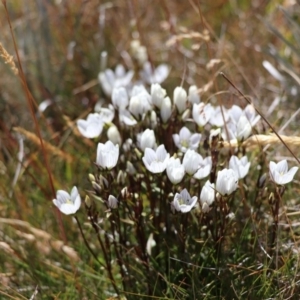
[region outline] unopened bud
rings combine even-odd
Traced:
[[[88,177],[90,182],[96,181],[95,176],[93,174],[89,174]]]
[[[113,126],[110,126],[107,132],[107,136],[110,141],[114,144],[116,145],[118,145],[116,144],[121,145],[121,137],[120,133],[118,129],[115,125],[111,125]]]
[[[109,195],[108,202],[108,206],[113,209],[117,208],[118,204],[118,200],[115,196],[111,195]]]
[[[274,194],[275,193],[271,192],[268,199],[270,205],[274,204],[275,198]]]
[[[125,184],[126,174],[127,173],[125,173],[121,170],[120,170],[117,176],[117,183],[121,185],[124,185]]]
[[[259,179],[257,185],[258,188],[263,188],[263,185],[264,187],[266,181],[267,175],[265,172]]]
[[[128,194],[128,189],[129,188],[125,187],[121,190],[121,195],[123,199],[126,199],[127,198],[129,193]]]
[[[173,98],[174,104],[175,104],[177,108],[179,113],[181,114],[186,108],[187,94],[185,90],[181,87],[176,87],[173,94]]]
[[[89,196],[86,196],[85,199],[85,204],[87,208],[90,208],[92,204],[91,200],[90,200]]]
[[[100,185],[94,181],[93,180],[92,185],[94,190],[99,194],[101,193],[102,189]]]
[[[131,175],[133,176],[136,172],[136,170],[132,163],[129,161],[127,161],[126,164],[126,172]]]
[[[100,185],[104,187],[104,188],[108,188],[109,187],[109,183],[107,179],[102,175],[101,174],[99,179],[100,181]]]

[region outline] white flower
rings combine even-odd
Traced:
[[[129,102],[129,98],[126,89],[123,87],[116,87],[113,89],[112,96],[112,103],[117,109],[121,110],[125,109],[128,106]]]
[[[63,213],[67,215],[76,213],[79,208],[80,208],[81,202],[81,198],[78,191],[76,186],[74,186],[71,191],[71,195],[65,191],[63,190],[58,190],[56,194],[56,199],[53,199],[53,202],[56,207]]]
[[[248,138],[250,135],[252,131],[252,127],[250,122],[249,121],[246,116],[242,115],[239,119],[239,120],[236,127],[236,137],[238,141],[242,141]]]
[[[238,106],[237,105],[233,105],[228,111],[230,118],[234,123],[237,123],[240,118],[243,114],[243,110]]]
[[[83,136],[87,138],[93,138],[97,137],[102,133],[103,127],[103,122],[99,114],[97,113],[92,113],[88,115],[87,120],[80,119],[77,121],[77,125],[78,129]]]
[[[178,158],[171,157],[168,162],[167,165],[166,171],[169,179],[173,184],[177,184],[177,183],[181,182],[185,174],[185,170],[183,165],[180,163],[180,159]]]
[[[149,171],[153,173],[161,173],[166,169],[168,160],[169,160],[170,154],[168,154],[166,150],[164,145],[162,143],[154,152],[154,150],[150,148],[146,148],[145,151],[144,155],[142,159],[144,163],[144,164]]]
[[[137,124],[137,121],[135,119],[127,109],[123,109],[119,111],[119,119],[121,123],[123,123],[128,126],[133,126]]]
[[[186,173],[190,175],[194,175],[194,173],[198,170],[199,166],[200,162],[201,164],[202,159],[201,155],[196,152],[193,150],[188,149],[184,156],[183,161],[183,163]]]
[[[251,123],[252,127],[256,125],[256,123],[260,120],[261,116],[259,115],[256,116],[256,111],[253,105],[252,104],[248,104],[244,110],[245,111],[243,111],[245,115],[249,121]]]
[[[182,127],[179,133],[180,134],[173,134],[173,138],[175,145],[179,148],[181,152],[185,153],[188,149],[195,150],[198,148],[201,138],[201,134],[196,133],[194,134],[193,135],[187,127]]]
[[[181,87],[176,87],[173,93],[173,101],[178,110],[180,114],[183,113],[186,108],[187,94],[185,90]]]
[[[212,114],[209,120],[210,124],[214,126],[221,127],[229,120],[229,115],[226,109],[222,106],[223,107],[219,106],[214,109],[213,110]]]
[[[229,195],[235,191],[238,187],[238,176],[234,170],[225,168],[225,169],[222,170],[218,172],[216,183],[216,189],[221,195],[226,196],[224,195]]]
[[[111,195],[109,195],[108,200],[108,207],[113,209],[117,208],[118,204],[118,200],[115,196]]]
[[[292,167],[288,172],[288,165],[286,160],[282,160],[276,164],[275,162],[271,161],[270,160],[269,168],[269,172],[271,180],[275,182],[275,183],[279,185],[283,185],[288,183],[292,181],[298,169],[298,167]]]
[[[192,113],[194,121],[200,126],[202,127],[209,122],[211,117],[214,112],[214,108],[209,104],[206,105],[202,102],[198,104],[193,104],[193,109]]]
[[[120,133],[118,129],[115,125],[111,125],[107,131],[107,136],[110,141],[115,144],[121,145],[122,140],[121,137]]]
[[[160,113],[163,123],[166,123],[169,119],[171,117],[172,111],[172,105],[171,101],[169,97],[167,97],[162,101]]]
[[[208,212],[209,208],[210,205],[214,202],[215,198],[215,187],[214,183],[210,183],[208,180],[202,188],[200,195],[200,201],[202,205],[202,210],[204,213]]]
[[[108,106],[108,108],[102,107],[98,107],[96,111],[96,107],[95,110],[97,113],[98,112],[102,121],[102,122],[106,124],[111,123],[114,118],[115,113],[114,108],[110,103]]]
[[[247,156],[243,156],[240,160],[237,156],[232,155],[229,162],[229,168],[234,170],[240,179],[244,178],[248,173],[249,171],[250,166],[250,162],[248,162]]]
[[[193,104],[196,103],[194,104],[199,104],[200,102],[200,97],[198,93],[198,89],[197,86],[193,85],[189,87],[188,94],[188,101]]]
[[[250,135],[252,131],[252,127],[259,121],[260,117],[255,115],[255,110],[253,105],[248,105],[243,111],[238,105],[233,105],[228,111],[230,117],[230,121],[226,124],[227,128],[227,133],[225,129],[222,135],[224,139],[236,139],[240,141],[247,139]],[[229,138],[227,135],[228,132]]]
[[[114,73],[111,69],[104,70],[106,71],[100,73],[99,72],[98,79],[104,91],[108,96],[112,95],[113,89],[116,87],[124,87],[128,86],[130,82],[134,75],[134,71],[132,70],[131,70],[126,73],[125,68],[121,65],[117,65],[117,66]]]
[[[135,118],[139,118],[144,116],[144,114],[151,110],[151,98],[149,94],[143,86],[134,86],[133,90],[132,91],[132,97],[130,98],[129,105],[129,111],[133,114]]]
[[[240,141],[244,140],[249,137],[252,131],[252,126],[251,122],[240,107],[236,105],[233,105],[229,110],[230,120],[228,124],[226,125],[227,127],[227,133],[224,129],[223,138],[226,139],[236,139]],[[228,132],[229,138],[227,135]]]
[[[180,194],[176,193],[173,201],[173,205],[176,210],[182,212],[182,213],[186,213],[190,211],[195,205],[197,201],[197,197],[195,196],[191,198],[190,194],[188,193],[186,189],[185,189],[180,192]]]
[[[101,167],[104,168],[111,169],[116,166],[118,160],[119,154],[119,145],[114,145],[110,140],[105,143],[106,144],[100,143],[98,143],[97,152],[96,164]]]
[[[149,129],[146,129],[144,132],[137,135],[138,147],[143,151],[145,151],[146,148],[151,148],[151,149],[155,148],[156,145],[154,131]]]
[[[162,102],[166,95],[166,90],[161,87],[160,84],[156,83],[151,85],[151,98],[153,105],[154,105],[159,108],[161,108],[161,106]]]
[[[193,177],[199,180],[204,178],[206,177],[210,174],[212,166],[212,161],[211,156],[207,157],[204,160],[200,154],[201,158],[201,160],[198,166],[198,170],[197,171],[194,175]]]
[[[140,73],[140,75],[142,79],[145,83],[151,84],[156,83],[161,83],[168,77],[169,73],[169,68],[166,64],[162,64],[158,66],[158,67],[154,69],[151,65],[150,62],[145,62],[143,66],[143,70]]]

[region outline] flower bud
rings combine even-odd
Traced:
[[[194,104],[199,104],[200,102],[200,97],[198,93],[198,89],[197,86],[193,85],[189,87],[188,94],[188,101],[193,104],[196,103]]]
[[[115,125],[111,125],[113,126],[110,126],[107,132],[107,136],[110,141],[115,145],[121,145],[121,140],[122,142],[121,138],[120,133],[118,129]]]
[[[187,95],[186,91],[181,87],[176,87],[173,94],[173,99],[174,103],[176,106],[180,114],[186,109],[186,105]]]
[[[156,83],[151,85],[151,98],[152,102],[156,107],[161,108],[161,106],[165,96],[166,96],[166,90],[161,87],[160,84]]]
[[[171,101],[169,97],[165,97],[163,101],[161,106],[161,110],[160,112],[161,118],[163,122],[163,123],[167,123],[172,113],[172,106]]]
[[[90,182],[96,181],[95,176],[93,174],[89,174],[88,177]]]
[[[109,183],[107,179],[102,175],[101,174],[99,179],[100,181],[100,185],[105,188],[108,188],[109,187]]]
[[[89,196],[86,196],[85,199],[85,204],[87,208],[90,208],[92,204],[91,200],[90,200]]]
[[[127,161],[126,164],[126,172],[130,175],[132,176],[136,174],[136,170],[133,165],[130,161]]]
[[[115,196],[111,195],[109,195],[108,200],[108,204],[109,208],[115,209],[116,207],[117,209],[118,204],[118,200]]]
[[[120,170],[117,176],[117,183],[123,185],[125,184],[126,174],[127,173],[125,173],[121,170]]]
[[[92,185],[93,188],[99,195],[102,191],[102,189],[100,185],[94,181],[93,180]]]

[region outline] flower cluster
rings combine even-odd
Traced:
[[[84,137],[95,140],[94,174],[88,174],[92,189],[87,191],[84,203],[87,219],[98,238],[91,240],[91,245],[98,241],[110,280],[114,285],[112,262],[118,264],[124,290],[136,286],[137,280],[133,273],[142,266],[148,272],[156,271],[156,276],[162,272],[158,262],[151,263],[157,259],[161,260],[164,266],[169,266],[170,255],[179,258],[198,251],[201,255],[189,255],[190,262],[196,265],[203,259],[207,262],[220,260],[219,252],[224,244],[227,252],[230,241],[235,237],[237,242],[249,235],[242,232],[261,213],[260,208],[255,210],[255,203],[259,206],[266,197],[265,193],[269,191],[268,200],[270,206],[265,214],[271,212],[273,217],[272,238],[269,244],[274,248],[279,217],[280,201],[285,190],[284,185],[292,181],[298,169],[294,167],[288,170],[287,160],[269,163],[269,178],[264,172],[265,155],[260,166],[245,146],[260,118],[251,104],[243,108],[234,105],[230,108],[223,106],[215,106],[202,100],[198,88],[194,85],[187,90],[180,86],[176,87],[170,95],[161,84],[168,74],[168,68],[165,64],[154,69],[146,59],[145,50],[140,44],[132,43],[132,50],[140,68],[138,76],[131,71],[126,72],[124,67],[118,65],[115,71],[108,69],[98,75],[103,92],[109,98],[106,105],[97,104],[93,112],[88,115],[86,119],[77,121],[77,128]],[[64,215],[75,214],[81,206],[81,199],[77,187],[73,187],[71,194],[62,190],[58,191],[53,203]],[[174,265],[163,275],[167,278],[176,278],[183,269],[178,263],[178,268]],[[215,254],[210,249],[218,249],[216,256],[212,259],[204,256]],[[253,194],[252,182],[257,182],[257,190]],[[253,237],[249,233],[251,249],[253,252]],[[254,202],[250,197],[254,194],[258,195]],[[93,249],[87,246],[96,259]],[[269,188],[263,188],[267,181]],[[251,222],[247,219],[251,214]],[[117,285],[114,290],[118,293]],[[76,220],[80,226],[78,216]],[[266,226],[268,222],[261,222]],[[155,286],[148,290],[155,290]]]
[[[121,149],[122,155],[122,160],[126,159],[126,173],[138,175],[135,166],[137,162],[135,156],[134,161],[130,161],[128,151],[132,149],[138,149],[143,152],[141,160],[147,171],[153,174],[162,174],[166,171],[167,178],[172,185],[176,186],[178,191],[175,195],[171,205],[174,210],[186,213],[196,206],[198,197],[203,213],[207,212],[218,194],[225,198],[235,192],[239,185],[238,181],[246,178],[250,168],[250,163],[247,156],[241,156],[231,155],[227,163],[228,168],[216,169],[211,155],[204,155],[203,142],[214,137],[218,139],[243,141],[251,135],[252,127],[256,125],[260,118],[252,105],[248,105],[243,109],[236,105],[228,109],[222,106],[214,106],[209,103],[202,102],[196,86],[191,86],[187,91],[181,87],[175,87],[171,101],[166,91],[160,84],[168,76],[168,67],[164,64],[155,69],[151,68],[149,62],[145,62],[140,74],[141,80],[134,84],[132,71],[126,72],[124,66],[118,65],[115,72],[109,69],[99,74],[99,81],[106,95],[111,96],[111,103],[105,107],[97,104],[94,112],[89,114],[86,120],[77,120],[77,128],[84,137],[101,139],[103,130],[106,130],[108,141],[104,143],[98,143],[96,159],[96,165],[103,170],[110,170],[116,167]],[[277,166],[274,162],[270,162],[270,179],[279,185],[283,185],[291,181],[298,168],[294,167],[288,173],[286,161],[282,161]],[[76,202],[71,196],[58,191],[57,199],[53,202],[65,213],[72,213],[78,209],[78,198]],[[190,180],[202,181],[207,180],[197,196],[191,197],[186,188]],[[108,203],[117,203],[117,198],[114,202],[111,194]],[[212,182],[206,178],[217,178]],[[147,84],[151,84],[150,90],[147,90]],[[109,204],[110,207],[116,207],[116,204]],[[172,138],[166,138],[170,133]],[[121,142],[126,135],[126,141]],[[182,125],[178,126],[177,119]],[[65,203],[67,209],[61,205]],[[208,136],[205,132],[211,132]]]

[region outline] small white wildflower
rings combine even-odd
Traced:
[[[229,115],[226,109],[222,106],[217,106],[214,110],[213,108],[213,112],[209,121],[210,124],[214,126],[220,127],[224,126],[224,122],[225,124],[229,119]]]
[[[176,193],[174,199],[172,203],[175,209],[180,212],[185,213],[189,212],[195,205],[197,201],[197,196],[191,197],[187,190],[185,189],[180,192],[181,193]]]
[[[196,171],[197,171],[202,160],[202,156],[193,150],[188,149],[184,156],[183,161],[183,163],[186,173],[190,175],[194,175]]]
[[[177,183],[181,182],[185,174],[185,170],[183,165],[180,163],[180,159],[178,158],[171,157],[168,162],[167,165],[166,171],[169,179],[173,184],[177,184]]]
[[[188,149],[195,150],[198,148],[201,138],[201,134],[195,133],[193,135],[187,127],[182,127],[179,133],[180,134],[173,134],[173,140],[175,144],[180,150],[181,152],[185,153]]]
[[[240,179],[244,178],[248,173],[249,171],[250,166],[250,162],[248,162],[248,160],[247,156],[243,156],[240,160],[237,156],[232,155],[229,162],[229,168],[234,170]]]
[[[238,187],[238,176],[234,170],[225,168],[225,169],[222,170],[218,172],[216,183],[216,190],[223,196],[232,194]]]
[[[111,169],[116,166],[118,160],[119,154],[119,145],[114,145],[110,140],[105,143],[106,144],[100,143],[98,143],[97,152],[96,164],[101,167],[104,168]]]
[[[164,145],[162,143],[154,152],[154,150],[150,148],[146,148],[145,151],[144,155],[142,159],[144,163],[144,164],[149,171],[153,173],[161,173],[166,169],[168,160],[169,160],[170,155],[166,150]]]
[[[112,96],[112,103],[114,107],[120,110],[124,109],[128,106],[129,102],[129,98],[126,89],[123,87],[117,87],[113,89]]]
[[[140,75],[142,79],[145,83],[151,84],[156,83],[161,83],[168,77],[169,73],[169,67],[165,64],[160,64],[158,67],[154,68],[151,66],[150,62],[145,62],[143,66],[143,68],[140,73]]]
[[[111,96],[114,88],[117,87],[125,87],[129,85],[134,75],[134,71],[132,70],[131,70],[126,73],[124,66],[120,65],[117,65],[115,72],[110,69],[105,70],[104,72],[100,72],[98,76],[98,79],[106,95]]]
[[[206,105],[202,102],[198,104],[193,104],[193,109],[192,113],[194,121],[200,126],[202,127],[208,123],[214,112],[214,108],[210,105],[212,104],[206,104]]]
[[[78,191],[76,186],[74,186],[71,191],[71,195],[67,192],[63,190],[58,190],[56,194],[56,199],[53,199],[53,202],[56,207],[63,213],[67,215],[76,213],[79,208],[80,208],[81,202],[81,198]]]
[[[142,118],[146,112],[147,113],[150,109],[151,111],[151,98],[149,94],[146,89],[142,86],[134,86],[133,90],[132,91],[132,95],[129,102],[129,111],[133,114],[135,118]]]
[[[77,120],[77,125],[78,129],[83,136],[87,138],[95,138],[99,136],[102,132],[103,128],[103,122],[99,114],[97,113],[92,113],[88,115],[87,120],[85,120],[81,119]]]
[[[209,207],[215,200],[215,187],[214,183],[210,183],[208,180],[202,188],[200,195],[200,201],[202,205],[202,211],[205,213],[209,211]]]
[[[199,163],[197,171],[194,175],[193,177],[199,180],[204,178],[208,176],[210,174],[212,166],[212,161],[211,156],[207,157],[203,159],[201,155],[200,154],[201,158],[200,163]]]
[[[292,181],[298,169],[298,167],[292,167],[288,172],[288,165],[286,160],[282,160],[276,164],[275,162],[271,161],[270,160],[269,168],[269,172],[271,180],[275,182],[275,183],[279,185],[283,185],[288,183]]]
[[[144,132],[137,135],[138,147],[143,151],[145,151],[146,148],[149,148],[154,149],[156,145],[155,136],[154,131],[150,129],[146,129]]]
[[[119,111],[119,119],[121,123],[123,123],[128,126],[133,126],[137,124],[137,122],[136,120],[127,109],[123,109]]]

